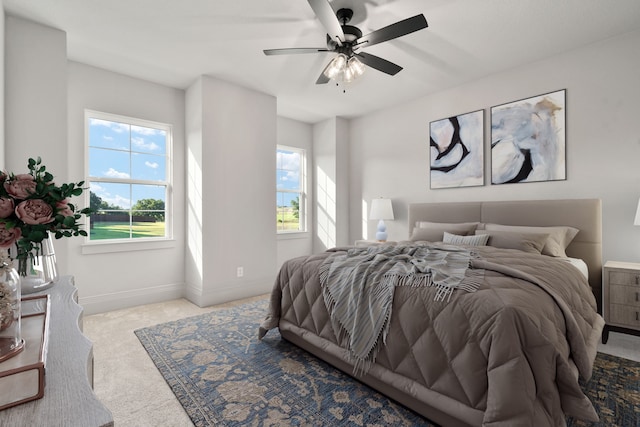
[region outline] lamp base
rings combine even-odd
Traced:
[[[378,224],[377,229],[376,237],[377,241],[382,242],[386,242],[388,236],[386,230],[386,226],[383,220],[381,219]]]

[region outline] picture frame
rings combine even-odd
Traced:
[[[484,185],[484,109],[474,111],[430,122],[429,130],[430,144],[430,189],[480,186]]]
[[[491,107],[491,185],[512,183],[535,182],[566,180],[566,89],[560,90]]]

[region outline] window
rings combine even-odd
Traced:
[[[85,115],[88,158],[89,205],[95,212],[90,217],[89,241],[127,241],[149,239],[165,239],[171,237],[170,217],[171,163],[171,127],[167,125],[103,113],[87,111]]]
[[[277,233],[299,232],[306,231],[305,210],[306,203],[305,180],[305,150],[290,147],[278,146],[277,151],[277,204]]]

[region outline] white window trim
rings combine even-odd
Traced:
[[[85,237],[82,249],[82,254],[93,254],[115,252],[160,249],[174,247],[176,242],[173,236],[173,224],[174,220],[173,209],[173,125],[126,116],[85,109],[84,120],[85,182],[120,182],[129,184],[144,184],[157,185],[158,181],[136,180],[123,180],[115,178],[90,178],[89,163],[89,129],[88,122],[89,118],[100,119],[115,122],[126,123],[132,125],[167,130],[166,151],[166,182],[167,188],[165,206],[165,237],[125,239],[90,240],[90,231],[86,230],[89,235]],[[90,191],[85,191],[85,205],[90,207]],[[86,225],[90,227],[90,215]]]
[[[287,240],[302,239],[306,239],[310,237],[311,233],[308,231],[292,231],[284,232],[284,231],[277,234],[277,240]]]
[[[282,145],[278,144],[276,148],[279,150],[297,152],[301,155],[300,176],[300,191],[284,190],[276,188],[276,193],[281,192],[293,193],[301,195],[299,202],[299,221],[303,228],[302,230],[276,230],[279,239],[284,236],[291,236],[288,238],[305,238],[309,233],[307,219],[307,200],[308,196],[307,185],[307,150],[298,147]],[[286,238],[282,238],[283,241]]]

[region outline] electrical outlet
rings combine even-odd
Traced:
[[[243,277],[244,273],[244,271],[243,267],[238,267],[237,270],[237,276],[238,278]]]

